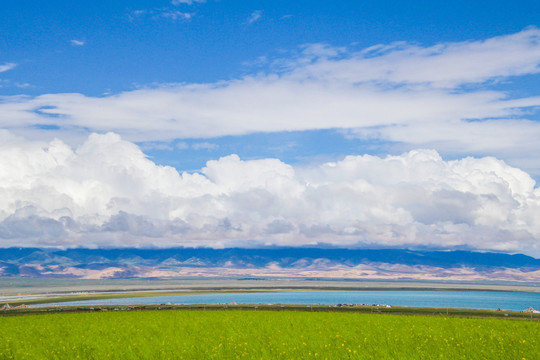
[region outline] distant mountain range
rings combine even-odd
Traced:
[[[232,248],[226,249],[190,248],[156,249],[73,249],[5,248],[0,250],[0,277],[60,277],[83,278],[153,278],[207,276],[299,277],[431,280],[468,280],[472,281],[491,280],[540,282],[540,260],[529,256],[467,251],[418,251],[394,249],[367,250],[328,248],[274,248],[252,249]]]

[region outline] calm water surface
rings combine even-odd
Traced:
[[[179,304],[226,304],[234,301],[239,304],[323,304],[327,305],[340,304],[384,304],[396,306],[433,307],[443,308],[498,309],[521,311],[531,306],[536,309],[540,308],[540,293],[501,292],[485,291],[309,291],[307,292],[274,292],[189,295],[144,297],[80,301],[46,304],[40,305],[69,305],[82,306],[105,305]]]

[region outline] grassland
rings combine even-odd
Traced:
[[[373,314],[353,312],[270,311],[262,310],[196,311],[183,309],[167,311],[132,311],[82,312],[0,317],[0,359],[304,359],[308,358],[321,359],[537,359],[540,352],[540,321],[434,316],[417,316]]]
[[[13,308],[9,310],[0,311],[0,316],[36,315],[41,314],[68,313],[78,312],[115,311],[160,310],[186,310],[221,311],[225,310],[236,311],[291,311],[365,313],[387,315],[409,315],[459,317],[494,318],[540,321],[540,315],[521,311],[502,311],[478,309],[438,308],[393,306],[389,308],[385,306],[347,306],[339,307],[335,305],[322,305],[260,304],[200,304],[190,305],[168,304],[157,304],[153,305],[114,305],[92,306],[42,306],[22,308]]]

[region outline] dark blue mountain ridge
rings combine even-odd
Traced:
[[[5,268],[4,273],[11,273],[16,265],[30,264],[68,266],[97,269],[116,266],[121,267],[130,266],[169,267],[173,266],[194,267],[222,267],[259,268],[274,264],[284,268],[305,267],[321,261],[333,264],[341,264],[353,267],[360,264],[375,263],[397,264],[413,266],[428,266],[444,268],[469,267],[474,269],[505,268],[526,269],[530,271],[540,269],[540,260],[523,254],[511,254],[457,250],[453,251],[433,251],[398,249],[361,249],[281,247],[283,248],[262,248],[256,249],[234,248],[219,249],[203,248],[178,248],[156,249],[123,248],[119,249],[94,249],[80,248],[60,250],[56,249],[26,248],[0,248],[0,267]]]

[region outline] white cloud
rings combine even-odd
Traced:
[[[0,65],[0,73],[8,71],[16,67],[18,65],[15,63],[5,63],[2,65]]]
[[[191,5],[194,3],[203,3],[207,1],[205,0],[172,0],[171,3],[172,5],[177,6],[181,4]]]
[[[202,150],[200,149],[212,151],[213,150],[217,150],[219,147],[219,145],[212,143],[206,142],[202,142],[200,143],[196,143],[192,144],[192,148],[195,150]]]
[[[74,150],[59,140],[46,143],[28,141],[4,131],[0,133],[0,246],[24,245],[87,246],[95,245],[122,246],[146,245],[169,246],[235,246],[259,244],[296,245],[323,243],[344,246],[398,246],[443,248],[464,247],[477,249],[513,251],[540,256],[540,191],[528,174],[492,157],[445,161],[433,150],[414,150],[396,157],[350,156],[341,161],[296,168],[277,159],[243,161],[234,155],[211,161],[199,173],[179,173],[173,168],[155,165],[133,144],[114,134],[91,135],[86,142]]]
[[[138,10],[132,11],[127,14],[129,21],[134,21],[140,19],[148,19],[157,20],[166,19],[174,21],[178,21],[181,20],[186,21],[191,19],[196,13],[191,13],[179,11],[173,8],[167,7],[165,8],[158,8],[143,10]]]
[[[128,20],[131,21],[135,21],[135,20],[147,15],[150,12],[147,10],[135,10],[128,12],[126,15]]]
[[[171,151],[175,150],[173,144],[165,142],[145,142],[141,144],[140,143],[140,147],[143,151],[146,150],[156,150]]]
[[[162,11],[160,14],[161,17],[168,18],[174,20],[187,20],[191,19],[193,15],[192,13],[188,13],[182,12],[175,10],[168,10],[166,11]]]
[[[425,84],[431,87],[454,88],[464,84],[480,83],[505,77],[536,73],[540,72],[540,29],[530,28],[518,33],[496,37],[481,41],[471,41],[452,43],[442,43],[427,48],[402,42],[388,45],[378,45],[341,57],[343,50],[338,48],[336,53],[325,54],[313,62],[311,57],[306,57],[311,62],[304,66],[297,66],[307,60],[302,56],[298,61],[291,64],[294,72],[299,78],[314,77],[325,80],[333,81],[337,80],[350,83],[367,82],[380,82],[398,84]],[[316,44],[303,51],[309,55],[314,55],[312,48],[321,49],[321,44]]]
[[[31,84],[27,83],[17,83],[19,82],[15,83],[14,82],[14,86],[18,88],[25,89],[25,88],[29,88],[34,87]]]
[[[540,176],[539,142],[540,122],[528,119],[540,105],[540,96],[512,97],[510,93],[491,89],[491,83],[502,80],[510,81],[512,77],[538,73],[540,62],[540,29],[530,28],[518,33],[484,40],[442,44],[426,47],[404,43],[377,46],[357,52],[318,44],[303,47],[298,57],[278,62],[274,71],[233,80],[204,84],[180,84],[135,90],[102,97],[92,97],[79,94],[50,94],[34,97],[4,97],[0,109],[4,128],[27,137],[79,135],[86,133],[114,131],[131,141],[168,141],[179,138],[206,138],[262,132],[295,131],[325,129],[346,129],[347,135],[392,142],[397,149],[405,150],[421,147],[434,148],[445,154],[460,156],[465,154],[494,155]],[[36,125],[58,125],[60,130],[48,130],[45,134],[36,129]]]
[[[180,150],[184,150],[189,149],[190,145],[188,143],[181,141],[183,142],[179,142],[176,144],[176,148]]]
[[[257,10],[253,11],[251,15],[250,15],[246,21],[249,24],[251,24],[257,21],[261,18],[262,15],[262,11],[260,10]]]
[[[82,46],[86,43],[83,41],[74,39],[70,41],[72,45],[77,46]]]
[[[190,149],[197,150],[206,150],[211,151],[219,149],[219,145],[217,144],[207,142],[193,143],[190,144],[186,142],[182,141],[183,142],[178,142],[175,147],[180,150],[186,150],[192,148]]]

